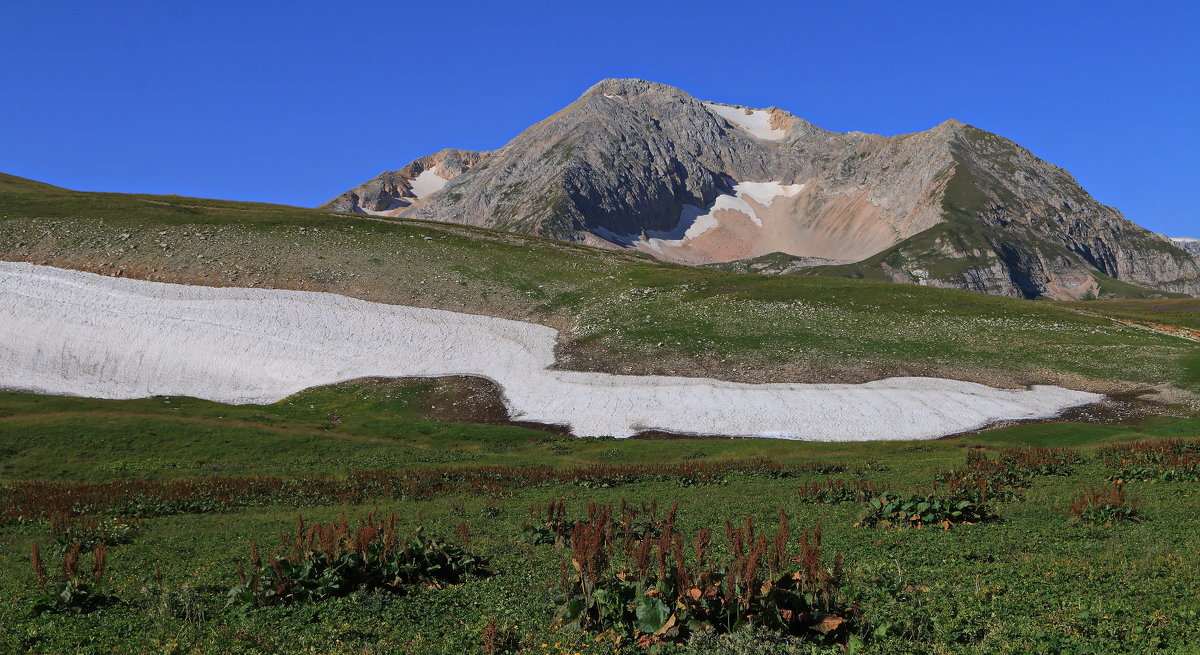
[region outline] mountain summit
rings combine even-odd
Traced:
[[[779,108],[753,108],[701,101],[674,87],[635,79],[609,79],[599,82],[570,105],[526,130],[499,150],[486,153],[447,149],[375,178],[322,205],[330,209],[480,225],[608,247],[635,249],[665,260],[690,264],[712,264],[748,260],[736,265],[762,270],[878,278],[1021,297],[1072,299],[1154,290],[1200,295],[1200,259],[1171,240],[1141,228],[1087,194],[1067,171],[1041,160],[1007,139],[951,119],[925,132],[886,137],[859,132],[839,133],[824,130]]]

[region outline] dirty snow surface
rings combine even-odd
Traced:
[[[411,180],[412,197],[422,198],[437,192],[443,188],[449,181],[437,173],[437,166],[424,170],[416,177]]]
[[[787,135],[785,130],[772,128],[770,114],[764,110],[753,110],[712,103],[704,103],[709,110],[738,126],[758,139],[769,141],[777,141]]]
[[[481,376],[500,385],[513,420],[568,425],[575,435],[629,436],[646,429],[688,434],[768,437],[836,441],[927,439],[977,428],[998,420],[1050,417],[1068,407],[1098,401],[1100,396],[1048,386],[1012,391],[945,379],[895,378],[863,384],[745,384],[697,378],[610,375],[552,369],[557,331],[535,324],[453,312],[372,303],[330,293],[176,285],[109,277],[23,263],[0,262],[0,387],[46,393],[119,399],[164,395],[192,396],[227,403],[273,403],[303,389],[366,376]]]

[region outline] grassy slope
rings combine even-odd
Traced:
[[[376,301],[444,308],[542,322],[564,331],[562,350],[565,365],[621,371],[718,375],[735,379],[860,380],[889,375],[938,374],[1003,384],[1054,382],[1103,388],[1107,383],[1154,384],[1185,379],[1179,360],[1193,350],[1188,342],[1132,329],[1048,303],[1032,303],[967,292],[855,280],[751,275],[663,264],[635,255],[462,226],[374,220],[289,207],[172,197],[44,191],[36,193],[0,193],[0,259],[29,261],[157,280],[218,285],[265,286],[332,291]]]
[[[571,516],[581,515],[587,502],[679,502],[687,531],[750,513],[763,526],[783,506],[796,526],[824,525],[827,552],[842,552],[867,619],[881,634],[869,640],[864,653],[1145,652],[1200,640],[1194,619],[1200,605],[1186,590],[1200,583],[1200,554],[1187,540],[1198,528],[1193,483],[1145,484],[1132,489],[1149,521],[1116,528],[1074,526],[1065,511],[1082,484],[1101,484],[1108,471],[1092,462],[1070,478],[1038,478],[1024,500],[999,505],[1003,523],[940,530],[878,531],[852,527],[860,505],[805,505],[794,499],[795,485],[823,476],[786,479],[731,477],[722,485],[685,486],[671,481],[633,483],[611,489],[556,486],[520,490],[495,498],[464,494],[421,501],[378,501],[362,506],[255,507],[220,513],[149,518],[135,542],[109,550],[114,591],[133,605],[77,616],[28,617],[24,608],[35,584],[26,559],[30,542],[47,540],[44,523],[11,524],[0,529],[0,594],[16,601],[0,607],[0,652],[202,652],[446,653],[478,652],[484,622],[492,615],[519,628],[535,652],[587,652],[600,645],[553,632],[554,582],[563,550],[514,544],[529,505],[565,497]],[[1200,434],[1200,419],[1155,419],[1128,426],[1029,425],[919,444],[809,444],[764,440],[577,440],[521,428],[438,423],[424,416],[434,382],[346,384],[306,392],[276,405],[232,407],[186,399],[115,401],[0,394],[0,458],[5,476],[71,478],[278,474],[450,465],[513,465],[711,461],[765,455],[787,462],[841,462],[863,470],[836,476],[873,481],[904,491],[926,485],[935,470],[961,465],[968,446],[996,449],[1026,444],[1083,446],[1086,453],[1106,441]],[[300,512],[311,522],[374,509],[399,512],[401,524],[447,533],[462,520],[470,523],[476,550],[489,554],[504,573],[491,580],[401,597],[367,596],[240,615],[220,608],[252,539],[269,548]],[[177,597],[172,602],[145,591],[157,568]],[[912,585],[922,590],[918,599],[898,604],[888,601],[893,591]],[[180,598],[205,611],[205,619],[187,621]]]
[[[1071,478],[1039,478],[1025,500],[1000,506],[1004,522],[958,529],[880,532],[852,527],[859,505],[805,506],[793,497],[798,480],[731,477],[724,485],[691,487],[670,481],[636,483],[613,489],[556,486],[519,490],[498,498],[460,496],[349,507],[268,507],[151,518],[135,541],[109,551],[115,591],[133,604],[80,616],[29,617],[25,608],[35,586],[28,562],[29,543],[47,540],[45,523],[0,524],[0,595],[15,600],[0,607],[0,652],[191,652],[478,653],[483,625],[490,615],[520,626],[536,652],[593,652],[599,647],[550,630],[560,550],[514,544],[529,505],[564,496],[574,517],[590,502],[679,502],[687,531],[749,513],[764,525],[783,506],[797,527],[824,525],[827,552],[842,551],[868,621],[881,632],[867,643],[866,653],[1147,652],[1196,644],[1200,553],[1188,542],[1198,529],[1194,483],[1139,485],[1134,491],[1150,521],[1118,529],[1071,526],[1065,508],[1083,484],[1101,484],[1108,472],[1093,462]],[[386,301],[439,306],[543,321],[566,330],[577,352],[617,354],[605,362],[631,367],[651,352],[684,369],[723,361],[721,370],[758,367],[774,374],[847,362],[872,370],[961,369],[1032,378],[1063,371],[1101,380],[1161,381],[1200,389],[1200,351],[1186,341],[1123,327],[1055,305],[925,288],[842,280],[769,278],[663,265],[627,255],[454,226],[380,223],[300,209],[177,198],[41,192],[0,195],[0,256],[166,280],[326,289]],[[827,444],[756,440],[577,440],[527,428],[442,422],[431,407],[446,405],[441,382],[340,385],[310,390],[275,405],[234,407],[184,398],[113,401],[0,393],[0,480],[137,478],[318,473],[445,466],[676,462],[769,456],[784,462],[839,461],[863,470],[859,476],[904,491],[927,485],[934,470],[961,465],[967,446],[1060,445],[1090,449],[1109,440],[1200,435],[1200,418],[1155,418],[1128,425],[1033,424],[919,444]],[[220,609],[251,539],[269,548],[301,511],[311,521],[370,510],[398,511],[402,524],[447,533],[460,521],[470,521],[476,549],[491,555],[504,573],[487,581],[396,598],[361,596],[309,606],[233,614]],[[167,599],[144,592],[157,568],[175,595]],[[921,589],[916,600],[894,603],[892,589]],[[205,618],[188,620],[184,605],[204,610]]]
[[[1069,306],[1082,310],[1111,317],[1179,326],[1200,330],[1200,299],[1194,298],[1177,299],[1128,300],[1112,301],[1085,301],[1069,304]]]

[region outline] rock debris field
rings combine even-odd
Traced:
[[[1071,407],[1099,401],[1103,396],[1051,386],[1011,390],[940,378],[893,378],[862,384],[746,384],[699,378],[615,375],[554,369],[557,331],[537,324],[447,311],[381,304],[320,292],[190,286],[117,278],[24,263],[0,262],[0,387],[42,393],[120,399],[160,395],[189,396],[235,404],[275,402],[304,389],[364,377],[476,376],[490,379],[500,387],[512,420],[569,426],[574,435],[628,437],[646,430],[693,435],[748,436],[827,441],[909,440],[934,438],[979,428],[1000,420],[1050,418]]]

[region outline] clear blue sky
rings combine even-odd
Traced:
[[[272,2],[78,1],[7,2],[0,30],[0,170],[77,189],[159,193],[315,205],[376,174],[447,146],[492,150],[570,101],[603,77],[640,77],[677,86],[703,99],[759,106],[777,105],[828,129],[893,134],[926,129],[951,116],[1006,136],[1072,172],[1094,196],[1154,231],[1200,237],[1200,6],[1193,2],[617,2]]]

